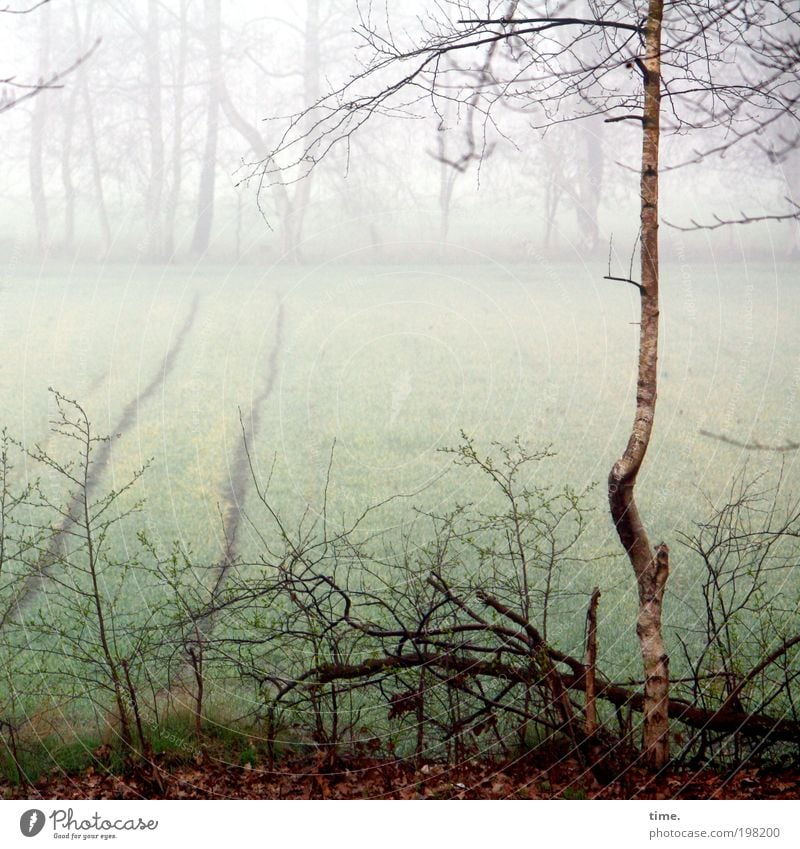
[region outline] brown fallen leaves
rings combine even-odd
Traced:
[[[77,775],[51,774],[27,789],[0,783],[0,792],[5,798],[78,799],[434,799],[751,799],[800,798],[800,772],[770,772],[747,768],[729,776],[710,771],[671,770],[655,777],[635,768],[607,786],[602,786],[576,761],[568,758],[548,766],[537,764],[531,754],[512,762],[475,761],[456,767],[435,763],[415,764],[411,761],[353,758],[347,759],[299,758],[289,759],[269,770],[263,765],[238,766],[212,759],[202,766],[159,767],[160,779],[157,785],[148,776],[124,778],[91,768]],[[154,792],[154,786],[162,786],[165,792]]]

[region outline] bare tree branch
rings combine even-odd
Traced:
[[[90,58],[102,42],[99,37],[90,48],[73,62],[69,67],[54,74],[47,79],[25,87],[31,89],[21,96],[10,96],[4,93],[0,98],[0,114],[6,112],[43,91],[56,88],[62,88],[57,83],[74,71]],[[20,87],[20,85],[12,82],[13,78],[2,82]]]
[[[662,222],[672,228],[682,232],[691,232],[701,230],[715,230],[723,227],[743,225],[768,221],[780,221],[800,220],[800,205],[788,197],[784,199],[796,208],[795,211],[781,214],[769,214],[757,216],[751,215],[741,212],[739,218],[724,219],[715,214],[713,224],[702,224],[691,218],[691,225],[685,226],[675,224],[662,218]]]

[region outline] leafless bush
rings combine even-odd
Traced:
[[[4,640],[13,662],[11,692],[24,690],[29,698],[58,694],[60,710],[88,704],[119,743],[126,763],[134,767],[152,759],[148,730],[153,706],[144,695],[161,687],[159,658],[169,641],[166,636],[169,617],[160,585],[152,579],[153,567],[143,559],[149,552],[124,532],[141,504],[132,498],[132,491],[145,469],[138,469],[118,487],[103,487],[103,469],[96,468],[98,449],[110,439],[96,434],[82,405],[54,391],[55,413],[50,427],[57,445],[45,447],[38,444],[26,452],[29,459],[42,469],[48,484],[26,490],[25,502],[30,511],[30,538],[37,540],[35,564],[9,607]]]
[[[558,740],[602,780],[609,778],[610,752],[618,765],[629,742],[627,721],[617,732],[610,720],[643,711],[641,683],[616,684],[578,656],[557,648],[552,624],[545,630],[565,567],[577,561],[587,517],[578,492],[541,485],[535,471],[551,454],[495,444],[485,457],[468,437],[451,453],[456,464],[487,479],[498,499],[437,512],[416,511],[415,533],[427,522],[425,542],[405,532],[391,544],[384,532],[369,532],[369,509],[349,525],[333,526],[326,501],[320,515],[305,514],[291,530],[261,488],[257,492],[273,530],[262,529],[266,552],[258,564],[240,564],[214,614],[230,616],[228,632],[215,638],[208,648],[228,658],[260,694],[267,739],[281,741],[281,728],[307,729],[298,736],[331,758],[344,747],[367,745],[405,755],[445,759],[453,765],[476,755],[510,754],[527,735]],[[788,697],[797,674],[786,666],[799,639],[784,635],[767,650],[764,635],[777,624],[778,608],[771,597],[770,613],[755,642],[740,630],[765,603],[766,574],[786,574],[798,511],[763,510],[763,490],[741,477],[739,497],[685,541],[705,554],[708,571],[703,593],[707,603],[706,646],[693,661],[690,682],[669,701],[672,721],[690,728],[695,753],[699,740],[718,741],[712,752],[786,744],[798,731],[797,717],[776,713],[777,671],[783,669],[782,693]],[[713,683],[707,668],[723,659],[726,665]],[[587,716],[587,681],[593,692]],[[730,677],[733,682],[725,691],[718,688]]]
[[[559,592],[560,569],[580,559],[577,550],[587,525],[580,495],[567,487],[557,491],[536,482],[535,468],[552,456],[549,451],[531,452],[518,442],[510,448],[495,444],[488,456],[481,455],[468,437],[451,452],[456,464],[477,472],[492,485],[485,506],[461,505],[448,512],[417,511],[416,534],[427,523],[426,541],[415,540],[408,531],[391,544],[384,534],[369,533],[369,509],[350,524],[334,529],[326,504],[318,517],[304,516],[292,531],[287,527],[263,490],[257,493],[280,543],[267,549],[257,569],[237,568],[215,614],[239,615],[237,633],[215,638],[214,650],[228,654],[245,678],[255,682],[262,695],[269,736],[273,736],[280,721],[311,728],[311,741],[327,752],[366,736],[395,742],[394,750],[436,756],[456,761],[480,751],[510,751],[532,724],[565,736],[581,754],[586,736],[558,666],[563,664],[578,687],[584,676],[583,663],[550,647],[544,634],[553,600]]]
[[[247,516],[263,542],[258,562],[231,561],[222,587],[177,543],[164,552],[144,532],[128,533],[138,506],[131,491],[143,470],[136,471],[120,489],[103,488],[103,475],[92,465],[105,438],[96,435],[82,406],[55,393],[54,432],[71,450],[35,447],[26,453],[50,478],[14,488],[9,453],[14,444],[5,437],[0,462],[0,593],[6,613],[0,632],[5,683],[0,725],[7,752],[24,783],[19,733],[37,700],[48,702],[62,719],[72,707],[89,705],[116,736],[129,767],[158,789],[162,780],[153,766],[152,735],[163,723],[162,707],[180,687],[192,693],[196,737],[201,741],[208,689],[234,680],[274,755],[282,742],[307,744],[318,752],[321,765],[353,750],[444,761],[455,767],[472,757],[508,757],[533,740],[555,742],[603,781],[613,779],[636,754],[629,717],[646,709],[641,682],[616,683],[602,673],[603,651],[590,622],[586,652],[562,624],[564,602],[597,620],[598,590],[578,596],[562,575],[581,563],[588,516],[580,492],[541,483],[551,452],[493,444],[485,455],[468,436],[450,454],[460,474],[475,474],[480,501],[441,510],[414,510],[412,523],[391,536],[375,518],[397,496],[365,510],[352,521],[334,520],[326,483],[322,509],[289,524],[253,475],[263,517]],[[796,594],[781,593],[796,558],[800,506],[783,497],[783,480],[750,479],[744,470],[733,482],[727,499],[682,540],[702,568],[702,608],[696,632],[681,637],[688,671],[668,703],[673,730],[690,729],[682,757],[734,766],[769,748],[771,757],[791,751],[800,731],[795,698],[800,654]]]
[[[793,578],[800,536],[800,504],[786,494],[782,467],[774,480],[764,472],[751,478],[745,468],[734,477],[722,504],[713,505],[708,518],[696,524],[694,532],[683,535],[682,542],[702,567],[701,588],[703,605],[694,637],[699,637],[699,652],[679,635],[690,674],[688,683],[684,688],[692,703],[718,712],[733,711],[746,714],[770,714],[799,720],[793,689],[800,672],[800,640],[797,593]],[[727,758],[736,762],[764,745],[763,739],[745,734],[719,734],[710,729],[700,729],[688,742],[684,756],[691,753],[696,760]]]

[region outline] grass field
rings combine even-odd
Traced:
[[[388,506],[373,519],[388,531],[408,522],[414,505],[430,510],[492,499],[486,483],[458,472],[439,448],[458,444],[462,430],[482,444],[521,437],[531,447],[551,446],[557,456],[537,467],[541,482],[584,489],[593,517],[580,551],[586,558],[614,552],[614,557],[574,567],[561,586],[579,594],[566,597],[559,608],[567,650],[582,640],[585,593],[598,584],[604,592],[600,631],[602,664],[620,672],[635,672],[634,589],[607,514],[603,481],[627,438],[634,407],[638,296],[630,286],[601,279],[606,269],[532,261],[523,265],[350,265],[340,262],[266,270],[249,267],[162,270],[144,267],[17,269],[0,293],[0,391],[4,425],[28,446],[38,441],[59,450],[47,426],[54,409],[49,385],[84,405],[99,433],[119,434],[99,483],[114,487],[152,458],[139,490],[147,503],[137,521],[163,546],[177,539],[204,565],[219,561],[227,534],[236,533],[236,549],[245,559],[257,555],[260,516],[243,445],[239,410],[250,435],[250,459],[272,502],[292,524],[305,510],[320,511],[331,461],[328,501],[331,515],[354,517],[368,504],[398,493],[417,493]],[[745,463],[751,473],[782,470],[789,492],[799,492],[797,453],[739,448],[733,442],[778,446],[800,438],[800,339],[796,331],[800,292],[790,267],[674,264],[663,269],[661,383],[655,436],[636,492],[654,541],[665,539],[674,550],[666,617],[671,629],[686,631],[697,602],[697,566],[684,557],[676,535],[704,515]],[[796,605],[797,576],[782,588]],[[425,542],[425,523],[418,523],[419,544]]]

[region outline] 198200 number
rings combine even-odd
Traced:
[[[775,838],[780,837],[780,828],[774,827],[760,827],[752,828],[744,827],[741,830],[743,836],[749,838]]]

